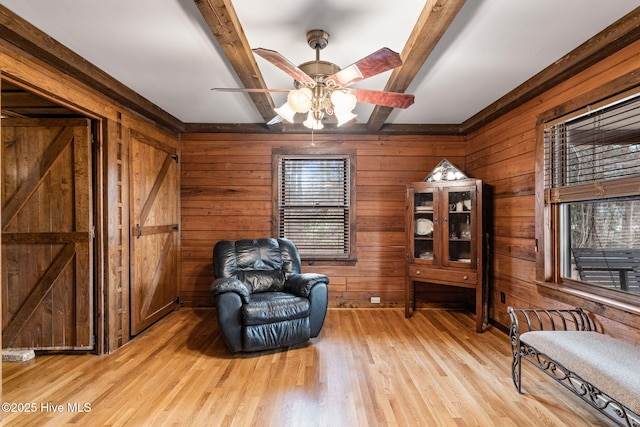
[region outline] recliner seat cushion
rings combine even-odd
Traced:
[[[258,325],[308,317],[310,305],[308,299],[281,292],[267,292],[263,293],[252,294],[249,303],[242,305],[242,320],[244,326]]]

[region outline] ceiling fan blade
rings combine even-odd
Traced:
[[[276,124],[283,122],[284,118],[279,115],[274,116],[269,122],[265,123],[270,126]]]
[[[337,85],[345,87],[351,84],[384,72],[402,65],[402,61],[399,54],[385,47],[375,52],[347,67],[328,77],[325,82],[331,81]]]
[[[311,87],[315,87],[316,83],[312,78],[299,68],[288,60],[282,55],[276,51],[261,48],[252,49],[254,52],[285,72],[295,80],[305,83]]]
[[[395,108],[407,108],[414,103],[414,95],[392,92],[379,91],[363,89],[350,88],[346,91],[356,96],[358,102],[362,102]]]

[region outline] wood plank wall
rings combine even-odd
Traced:
[[[614,94],[607,92],[611,81],[640,70],[640,43],[635,43],[566,81],[481,129],[467,136],[468,140],[467,171],[472,175],[483,179],[494,188],[494,245],[492,257],[491,317],[504,325],[508,324],[507,306],[532,307],[558,307],[562,304],[541,294],[534,283],[536,270],[535,259],[535,172],[536,122],[537,116],[569,101],[582,97],[587,93],[596,93],[604,98]],[[636,343],[640,343],[640,331],[606,319],[600,318],[608,332],[614,335],[622,335]],[[506,303],[500,303],[500,292],[506,295]]]
[[[94,222],[96,227],[95,267],[93,271],[96,289],[96,348],[98,353],[107,353],[115,350],[129,340],[129,244],[128,233],[131,228],[129,222],[129,191],[128,158],[129,132],[133,131],[174,147],[179,152],[180,142],[177,130],[173,133],[161,125],[144,118],[97,89],[92,88],[15,46],[6,40],[0,39],[0,67],[3,79],[86,116],[99,124],[100,133],[96,137],[100,144],[94,159],[95,196],[96,201]],[[52,48],[57,56],[64,57],[68,51],[56,44],[48,41],[47,45]]]
[[[534,307],[557,307],[566,305],[541,293],[535,283],[535,157],[537,116],[561,104],[594,91],[601,91],[603,98],[610,95],[606,88],[609,82],[638,70],[640,62],[640,43],[634,43],[469,135],[466,144],[461,138],[428,136],[338,136],[316,137],[316,147],[332,147],[358,150],[357,190],[359,262],[354,266],[306,266],[307,271],[319,271],[331,276],[331,301],[332,305],[359,306],[374,296],[381,296],[384,304],[402,301],[404,248],[404,184],[421,180],[442,157],[447,157],[473,177],[482,179],[492,187],[494,214],[490,307],[490,317],[500,325],[508,325],[507,306]],[[183,134],[182,214],[183,234],[181,301],[198,306],[211,304],[207,288],[213,277],[210,258],[212,245],[219,239],[261,236],[271,232],[270,152],[275,147],[311,147],[310,136],[274,135]],[[598,317],[606,332],[640,344],[640,331],[606,318]],[[500,292],[506,293],[505,303],[500,302]]]
[[[414,181],[421,181],[444,156],[459,167],[464,168],[465,143],[463,137],[439,136],[315,135],[313,143],[310,135],[278,135],[196,134],[182,134],[182,192],[181,196],[182,228],[182,278],[180,300],[185,305],[213,305],[208,289],[213,277],[211,258],[213,245],[220,239],[271,237],[272,199],[271,153],[274,148],[308,148],[309,152],[320,150],[355,150],[357,156],[356,193],[358,262],[353,265],[303,265],[303,271],[324,273],[330,276],[330,305],[335,306],[365,306],[372,296],[381,296],[382,305],[404,304],[405,242],[405,184]]]

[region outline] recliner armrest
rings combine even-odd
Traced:
[[[234,292],[238,293],[241,297],[244,303],[248,303],[251,295],[251,290],[248,285],[241,281],[237,279],[233,278],[218,278],[213,281],[211,285],[210,290],[214,296],[227,292]]]
[[[288,276],[284,285],[284,291],[303,297],[309,297],[312,287],[319,283],[329,284],[329,279],[327,275],[315,273],[305,273],[299,274],[293,273]]]

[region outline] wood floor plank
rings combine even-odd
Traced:
[[[308,345],[297,346],[288,350],[232,355],[226,350],[217,325],[214,311],[209,309],[180,309],[166,317],[112,355],[38,355],[33,361],[21,363],[3,362],[3,403],[35,403],[34,413],[3,412],[3,426],[67,425],[158,426],[542,426],[610,425],[607,419],[532,366],[523,365],[523,394],[519,396],[513,385],[510,372],[511,357],[508,336],[493,328],[482,334],[475,333],[472,314],[443,310],[421,310],[406,320],[402,309],[379,309],[330,309],[322,333]],[[81,408],[87,403],[91,411],[79,412],[72,407]]]

